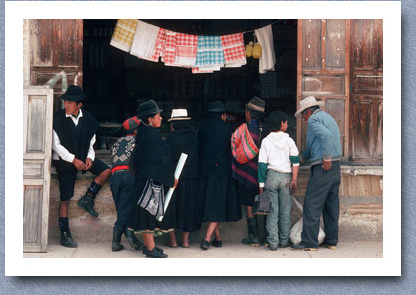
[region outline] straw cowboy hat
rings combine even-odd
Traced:
[[[317,101],[314,96],[308,96],[300,101],[300,106],[298,110],[295,114],[295,117],[298,118],[302,118],[301,113],[308,108],[315,106],[317,106],[321,108],[324,106],[324,102],[320,101]]]
[[[186,109],[173,109],[172,112],[171,117],[172,118],[168,119],[168,122],[180,120],[190,120],[191,118],[192,117],[188,117],[188,114]]]
[[[250,103],[246,104],[246,107],[252,110],[263,113],[265,112],[265,101],[260,98],[256,96],[255,96],[248,102]]]
[[[73,85],[69,85],[66,91],[66,93],[62,94],[61,97],[64,100],[68,101],[72,101],[76,102],[81,101],[86,98],[86,96],[83,92],[80,86]]]

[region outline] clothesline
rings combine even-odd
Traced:
[[[127,52],[142,59],[155,62],[162,61],[167,66],[173,66],[191,68],[193,73],[211,73],[219,70],[224,67],[241,67],[247,63],[246,58],[243,34],[250,32],[255,32],[255,37],[263,48],[263,53],[259,61],[259,72],[274,71],[275,59],[273,40],[273,35],[271,25],[279,21],[268,24],[258,29],[237,33],[218,36],[208,36],[194,35],[176,32],[135,19],[118,19],[110,44],[115,47]]]

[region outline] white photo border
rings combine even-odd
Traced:
[[[5,172],[5,275],[10,276],[147,276],[178,276],[176,269],[180,264],[180,276],[247,276],[254,275],[246,269],[248,259],[251,265],[256,265],[256,276],[401,276],[401,108],[401,2],[373,1],[368,2],[346,1],[339,2],[313,1],[302,2],[250,1],[202,1],[157,2],[149,1],[138,2],[64,1],[30,1],[6,1],[5,7]],[[107,258],[75,258],[71,259],[55,258],[23,258],[23,241],[22,232],[14,230],[23,228],[22,210],[23,206],[23,198],[16,193],[16,188],[23,186],[23,151],[16,147],[23,147],[23,139],[15,134],[23,134],[23,106],[21,98],[23,94],[23,19],[150,19],[173,18],[170,11],[175,11],[174,18],[188,18],[191,10],[193,18],[229,19],[231,14],[236,18],[291,19],[383,19],[383,76],[383,102],[384,122],[383,166],[384,170],[383,185],[383,258],[374,258],[276,259],[236,258],[230,259],[219,258],[211,259],[164,259],[160,260],[140,259],[140,268],[129,259]],[[112,267],[117,263],[117,271]]]

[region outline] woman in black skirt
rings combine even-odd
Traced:
[[[213,247],[222,247],[222,240],[220,235],[218,222],[235,221],[241,218],[241,208],[236,198],[236,195],[231,193],[230,185],[231,175],[231,153],[230,142],[232,130],[231,126],[225,122],[226,116],[224,105],[222,101],[216,101],[208,103],[208,120],[201,123],[199,130],[199,154],[200,168],[198,184],[198,214],[201,221],[209,222],[206,234],[202,240],[200,246],[204,250],[208,250],[213,233],[215,238],[212,242]]]
[[[155,101],[151,100],[139,105],[138,114],[140,121],[138,132],[136,139],[136,147],[133,153],[131,162],[132,168],[135,173],[135,185],[134,192],[129,220],[129,228],[136,232],[141,232],[143,237],[144,243],[143,252],[147,257],[158,258],[165,258],[168,256],[162,252],[163,250],[155,246],[153,235],[155,229],[159,228],[156,218],[157,214],[163,213],[163,202],[164,196],[163,189],[163,185],[170,187],[176,187],[177,181],[174,177],[170,149],[157,130],[161,125],[162,118],[159,113],[163,110],[160,110]]]
[[[189,248],[189,233],[200,229],[201,225],[197,220],[195,216],[195,206],[197,194],[198,166],[198,133],[191,122],[186,109],[173,109],[171,119],[167,120],[171,123],[171,132],[167,138],[167,142],[171,149],[172,154],[173,166],[176,166],[182,153],[188,154],[188,156],[179,179],[178,185],[173,194],[167,213],[163,221],[164,227],[170,228],[173,227],[182,231],[182,239],[179,245],[184,248]],[[177,247],[175,231],[169,232],[170,238],[169,247]]]

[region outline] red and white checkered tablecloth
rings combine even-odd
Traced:
[[[171,66],[175,65],[176,45],[176,34],[178,33],[168,30],[166,30],[165,37],[165,44],[163,54],[162,61],[164,61],[165,65],[169,65]]]
[[[180,33],[176,33],[176,42],[175,63],[179,66],[191,66],[195,64],[198,42],[198,35],[191,35]]]
[[[225,62],[226,66],[228,64],[237,63],[241,65],[246,63],[245,49],[244,42],[243,33],[236,33],[238,34],[225,35],[221,36],[221,42],[223,47]]]
[[[160,28],[155,45],[155,50],[154,54],[149,59],[155,62],[158,62],[160,56],[161,57],[163,58],[164,48],[166,40],[166,30],[162,28]]]

